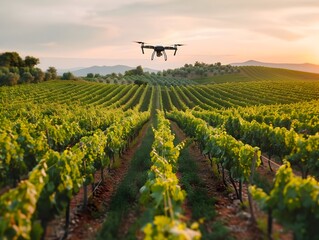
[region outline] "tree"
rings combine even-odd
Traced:
[[[92,73],[87,73],[87,78],[93,78],[94,76],[94,74]]]
[[[33,82],[36,83],[42,82],[44,80],[44,76],[45,76],[43,71],[39,68],[33,68],[31,71],[31,72],[34,77],[34,78]]]
[[[143,75],[144,72],[142,67],[140,65],[138,66],[137,67],[135,71],[136,75]]]
[[[47,71],[45,72],[44,81],[47,81],[53,79],[52,76],[53,75],[49,72]]]
[[[24,72],[22,75],[22,76],[19,81],[22,83],[30,83],[34,81],[34,76],[31,76],[33,75],[29,72]]]
[[[64,73],[63,72],[62,79],[65,80],[73,80],[77,78],[72,74],[74,73],[68,72]]]
[[[134,81],[134,84],[136,84],[140,86],[141,85],[145,85],[148,83],[142,80],[138,79]]]
[[[129,70],[125,72],[125,75],[143,75],[144,73],[143,68],[141,66],[137,66],[137,68],[135,69]]]
[[[0,55],[0,66],[7,67],[23,67],[24,63],[24,62],[17,52],[5,52]]]
[[[2,77],[1,85],[4,85],[13,86],[17,84],[20,77],[20,75],[15,73],[11,73],[11,72],[7,74],[2,76]]]
[[[39,59],[31,56],[26,56],[24,61],[24,65],[27,67],[33,68],[34,66],[40,63]]]
[[[57,79],[57,69],[56,68],[51,66],[51,68],[50,66],[47,70],[47,72],[51,74],[51,79]]]

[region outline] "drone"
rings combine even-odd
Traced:
[[[161,57],[163,55],[166,62],[167,60],[167,55],[165,51],[166,50],[175,50],[174,52],[174,56],[176,55],[177,49],[178,46],[182,46],[185,44],[174,44],[170,46],[163,46],[159,45],[155,46],[151,45],[146,45],[146,43],[144,42],[139,41],[135,41],[136,43],[141,44],[142,53],[144,54],[144,48],[148,49],[152,49],[154,50],[151,56],[151,60],[153,60],[155,55],[155,52],[157,57]]]

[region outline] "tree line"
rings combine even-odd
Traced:
[[[182,67],[174,69],[163,70],[162,73],[163,76],[181,77],[185,78],[194,79],[192,78],[203,77],[221,75],[236,73],[240,72],[239,68],[235,66],[227,65],[223,65],[219,62],[217,62],[213,64],[208,64],[201,62],[196,61],[193,65],[191,64],[186,64]]]
[[[44,72],[39,68],[36,67],[40,62],[38,58],[31,56],[26,56],[23,60],[17,52],[5,52],[0,54],[0,86],[8,85],[9,86],[26,83],[37,83],[54,79],[58,79],[56,68],[50,67]]]

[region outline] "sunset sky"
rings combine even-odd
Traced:
[[[197,61],[209,63],[221,62],[225,64],[244,61],[252,59],[267,62],[294,63],[303,63],[307,62],[319,64],[319,0],[196,0],[119,0],[115,1],[85,0],[1,0],[0,17],[0,52],[9,51],[17,51],[22,56],[30,55],[40,58],[42,69],[52,65],[57,68],[86,67],[94,65],[114,65],[121,64],[133,66],[141,65],[155,69],[165,69],[177,67]],[[159,44],[168,45],[176,43],[183,43],[187,45],[180,48],[175,57],[172,52],[168,52],[168,62],[161,58],[150,59],[152,51],[147,49],[143,56],[141,50],[134,41],[144,41],[154,45]]]

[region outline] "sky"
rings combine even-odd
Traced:
[[[52,65],[59,69],[68,69],[78,67],[88,67],[94,65],[106,65],[110,66],[121,64],[134,67],[139,65],[155,69],[168,69],[182,66],[186,63],[192,63],[196,61],[210,63],[220,62],[224,64],[247,61],[252,59],[266,62],[289,63],[310,63],[319,64],[319,0],[313,0],[172,0],[112,0],[1,0],[0,17],[0,52],[11,51],[17,51],[22,57],[31,56],[39,58],[42,70]],[[169,45],[177,43],[186,44],[178,49],[175,57],[172,50],[167,52],[168,60],[156,57],[151,61],[152,50],[147,49],[143,55],[139,46],[132,41],[144,41],[152,45]]]

